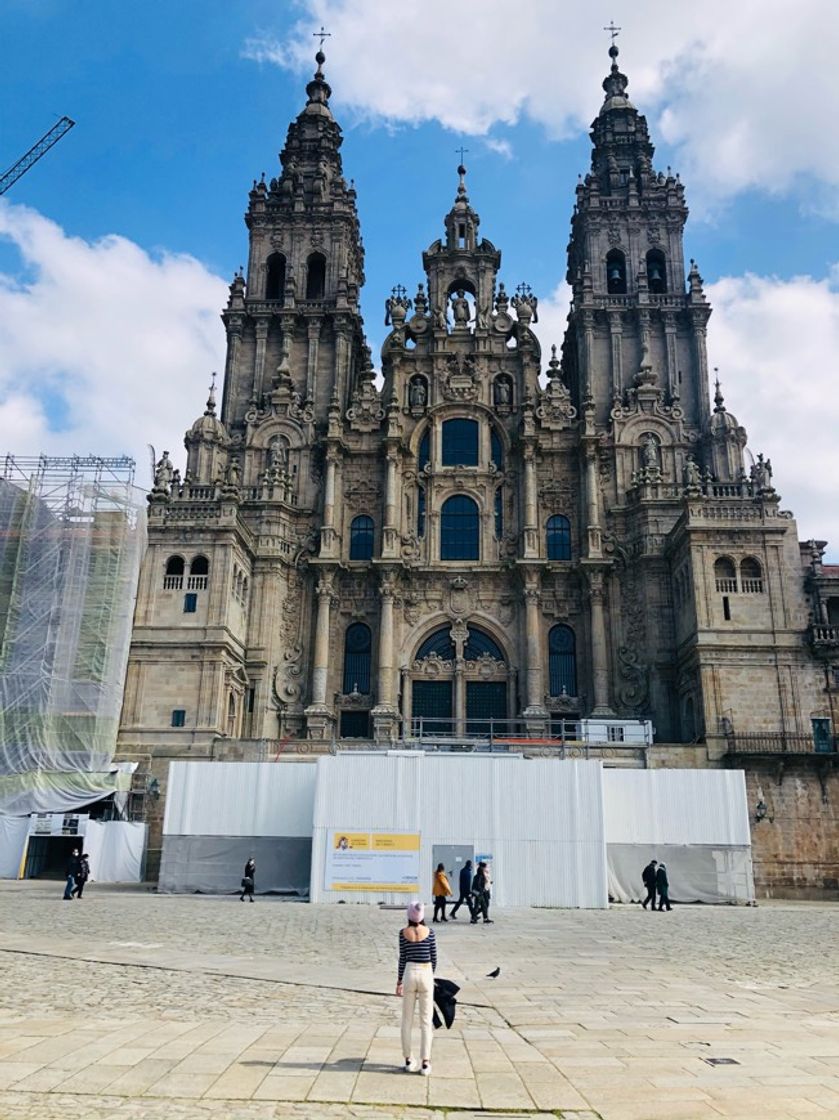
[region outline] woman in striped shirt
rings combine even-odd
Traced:
[[[396,994],[403,998],[401,1032],[405,1072],[413,1072],[415,1068],[411,1052],[411,1039],[415,1004],[418,1003],[421,1031],[421,1073],[427,1077],[431,1071],[430,1058],[431,1054],[434,981],[433,974],[436,969],[437,959],[435,933],[424,924],[424,905],[416,900],[407,907],[408,924],[399,932],[399,958]]]

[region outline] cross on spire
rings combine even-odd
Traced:
[[[401,284],[397,284],[397,285],[393,287],[392,292],[393,296],[398,299],[401,299],[405,297],[407,293],[407,289]]]
[[[516,291],[519,296],[523,298],[526,298],[532,295],[532,288],[527,283],[523,282],[517,286]]]
[[[319,45],[319,49],[322,51],[324,39],[328,37],[332,37],[330,33],[326,32],[324,26],[322,25],[319,32],[313,33],[313,37],[319,38],[320,42]]]
[[[464,161],[464,154],[470,150],[462,146],[454,151],[456,151],[460,154],[460,164],[463,165]]]
[[[613,19],[609,25],[603,28],[603,30],[610,32],[612,43],[614,45],[616,39],[622,28],[615,25]]]

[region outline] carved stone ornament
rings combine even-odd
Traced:
[[[622,682],[618,690],[618,696],[621,706],[637,714],[642,713],[648,698],[648,672],[646,667],[642,664],[636,651],[623,645],[618,651],[619,663],[619,674]]]
[[[480,380],[476,369],[474,356],[467,354],[462,358],[456,354],[448,354],[446,361],[447,367],[442,382],[442,392],[444,397],[449,400],[460,401],[469,401],[476,400],[479,394]]]
[[[435,677],[443,675],[450,674],[454,671],[454,661],[442,659],[436,651],[432,651],[429,655],[421,660],[414,661],[412,667],[413,671],[427,677]]]
[[[361,432],[370,432],[378,429],[385,414],[384,410],[381,406],[380,394],[371,380],[364,379],[360,381],[353,395],[351,407],[347,411],[346,415],[353,430]]]
[[[484,678],[493,678],[497,679],[507,677],[507,667],[504,662],[495,658],[488,652],[483,652],[476,660],[465,661],[465,675],[470,676],[478,676]]]
[[[355,507],[362,507],[375,506],[381,497],[382,489],[380,484],[365,478],[361,478],[347,483],[344,488],[344,498],[351,505]]]
[[[462,576],[456,576],[449,582],[449,599],[451,612],[456,616],[461,616],[470,612],[474,606],[473,599],[468,580]]]

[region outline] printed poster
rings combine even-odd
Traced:
[[[346,830],[331,830],[328,834],[325,874],[325,889],[333,891],[391,891],[415,894],[419,891],[420,866],[420,834],[361,832]]]

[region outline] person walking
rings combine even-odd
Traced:
[[[477,924],[480,915],[485,924],[493,924],[489,916],[489,906],[491,898],[491,878],[486,862],[480,861],[472,885],[473,903],[471,924]]]
[[[407,925],[399,931],[399,953],[396,995],[402,998],[401,1038],[405,1072],[415,1072],[415,1066],[412,1055],[412,1032],[415,1007],[418,1003],[421,1033],[420,1054],[422,1075],[429,1076],[431,1071],[431,1050],[433,1031],[434,972],[437,964],[436,938],[434,932],[424,924],[424,905],[417,900],[407,906]]]
[[[433,922],[440,920],[447,923],[446,910],[446,899],[452,895],[451,887],[448,880],[443,863],[439,863],[435,872],[433,887],[434,907]]]
[[[657,861],[653,859],[642,871],[642,880],[647,892],[647,896],[642,903],[642,907],[646,910],[648,903],[651,903],[651,910],[655,911],[656,891],[656,875]]]
[[[668,912],[672,909],[669,898],[669,882],[665,864],[660,862],[656,874],[656,888],[659,898],[658,910],[661,911],[666,908]]]
[[[246,894],[252,904],[254,901],[255,877],[255,861],[252,856],[245,865],[243,877],[241,883],[242,891],[240,895],[240,901],[244,901]]]
[[[75,880],[75,886],[73,892],[78,899],[82,898],[84,887],[90,876],[90,871],[89,858],[88,854],[83,852],[79,861],[79,870]]]
[[[73,849],[71,857],[67,865],[65,891],[64,890],[63,900],[70,900],[72,899],[77,877],[80,871],[81,864],[78,849]]]
[[[452,920],[456,919],[458,909],[465,903],[470,914],[470,919],[473,915],[473,909],[471,891],[472,878],[473,876],[471,859],[466,861],[459,874],[459,895],[458,900],[454,903],[449,916]]]

